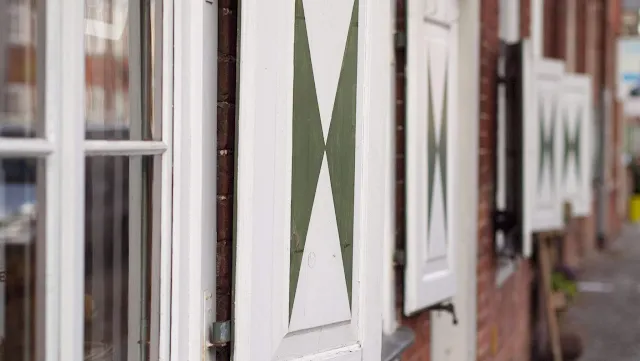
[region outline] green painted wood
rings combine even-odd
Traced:
[[[334,105],[332,112],[332,118],[327,140],[326,150],[336,217],[341,248],[346,283],[350,307],[352,298],[353,249],[354,205],[355,159],[357,76],[358,36],[358,0],[355,0],[352,13]]]
[[[575,132],[571,135],[571,130],[569,126],[568,115],[564,112],[564,145],[563,168],[563,174],[566,179],[568,169],[568,163],[570,158],[573,158],[576,164],[576,173],[577,179],[581,179],[581,145],[582,109],[578,108],[576,127]]]
[[[428,210],[427,217],[428,227],[431,228],[431,220],[433,212],[433,207],[435,176],[438,171],[440,174],[442,189],[441,195],[443,202],[445,229],[446,233],[447,211],[447,136],[448,114],[447,110],[448,104],[448,83],[447,70],[445,67],[445,78],[443,92],[442,114],[439,139],[436,138],[436,122],[434,114],[434,106],[431,71],[428,63],[427,68],[428,78],[427,82],[428,90],[428,133],[427,135],[428,145]],[[436,159],[439,163],[439,167],[436,169]]]
[[[542,97],[540,97],[539,110],[539,155],[538,186],[539,189],[542,185],[542,178],[545,168],[549,167],[549,173],[553,182],[554,167],[555,141],[555,135],[553,129],[553,119],[552,119],[550,128],[548,132],[545,128],[544,116],[545,117]],[[551,116],[552,118],[555,114],[555,109],[556,105],[554,100]]]
[[[293,92],[293,103],[292,176],[290,275],[289,314],[291,314],[302,261],[303,253],[324,152],[324,142],[316,89],[311,61],[311,57],[302,0],[296,0],[296,12],[294,36],[294,69]]]

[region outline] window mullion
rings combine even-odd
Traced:
[[[36,280],[36,310],[44,310],[44,312],[36,312],[36,360],[59,361],[61,340],[60,329],[61,320],[60,315],[61,296],[60,289],[60,219],[58,218],[61,213],[57,208],[60,203],[60,168],[60,155],[57,147],[59,143],[57,126],[61,118],[61,94],[58,90],[61,84],[62,44],[61,29],[63,9],[61,7],[62,0],[37,1],[37,39],[36,45],[37,63],[37,123],[40,128],[35,132],[46,139],[42,141],[51,148],[43,169],[38,165],[36,185],[37,189],[36,199],[38,219],[37,239],[42,241],[36,243],[37,275]],[[44,231],[41,225],[44,218]],[[43,193],[42,184],[46,187]]]
[[[59,321],[58,325],[59,360],[79,361],[83,359],[84,271],[84,210],[85,166],[83,150],[85,115],[85,88],[84,13],[85,5],[83,0],[51,0],[49,10],[56,14],[47,14],[55,21],[60,22],[59,47],[50,50],[50,55],[59,65],[58,73],[65,75],[56,79],[58,84],[53,84],[47,89],[59,89],[59,113],[47,119],[58,132],[52,163],[57,165],[59,184],[58,204],[53,205],[55,214],[59,217],[59,237],[52,246],[59,246]]]

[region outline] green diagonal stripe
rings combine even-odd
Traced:
[[[554,159],[555,135],[553,131],[553,118],[550,124],[550,129],[545,129],[545,121],[544,107],[540,99],[539,108],[539,160],[538,183],[539,189],[542,185],[542,179],[545,168],[549,168],[549,174],[553,183],[554,165]],[[551,115],[552,119],[555,114],[556,105],[554,101]]]
[[[356,120],[357,70],[358,40],[358,0],[354,0],[351,21],[348,32],[342,65],[332,114],[332,118],[328,136],[326,149],[335,211],[340,241],[347,290],[350,306],[352,297],[353,243],[354,209],[355,154]]]
[[[324,152],[324,141],[312,65],[305,18],[301,0],[296,0],[296,10],[294,44],[293,114],[292,167],[291,226],[290,281],[289,304],[289,315],[291,315],[301,266],[303,253]]]
[[[575,170],[577,179],[581,179],[581,155],[580,157],[581,149],[581,125],[582,110],[578,109],[577,119],[575,127],[575,132],[571,134],[570,124],[566,112],[564,115],[564,146],[563,169],[563,174],[565,178],[567,177],[569,159],[573,158],[576,165]]]
[[[433,206],[435,178],[436,171],[439,170],[442,184],[442,197],[444,212],[444,221],[446,226],[447,214],[447,137],[448,115],[447,111],[448,103],[448,83],[447,70],[445,67],[445,77],[442,110],[442,115],[439,139],[436,138],[436,128],[435,123],[433,94],[431,73],[429,64],[427,62],[427,68],[428,78],[427,82],[428,92],[428,120],[428,131],[427,138],[428,144],[427,148],[428,166],[428,202],[427,225],[430,230],[433,211]],[[439,166],[436,170],[436,159],[439,161]]]

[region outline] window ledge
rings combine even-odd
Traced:
[[[382,340],[382,361],[395,361],[400,359],[402,353],[414,343],[415,339],[414,331],[407,327],[399,327],[396,331],[389,335],[383,335]]]
[[[516,270],[518,266],[518,260],[510,260],[508,261],[499,262],[496,273],[496,286],[499,288],[507,281]]]

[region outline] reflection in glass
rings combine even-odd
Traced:
[[[17,126],[34,129],[37,116],[36,43],[36,35],[37,13],[36,2],[32,0],[0,0],[0,137],[3,136],[1,131],[7,126]]]
[[[35,361],[36,307],[36,229],[36,172],[39,160],[31,159],[5,158],[0,160],[0,328],[0,360],[23,361]]]
[[[154,19],[155,9],[161,0],[142,1],[116,0],[87,0],[85,10],[85,44],[86,84],[85,90],[87,123],[88,130],[103,137],[93,139],[106,139],[157,140],[161,137],[159,123],[154,114],[154,98],[160,87],[155,76],[157,65],[153,63],[155,48],[155,30],[159,25]]]
[[[150,286],[151,276],[152,217],[151,186],[153,181],[152,166],[153,157],[96,157],[87,157],[86,163],[85,282],[85,360],[103,360],[136,361],[149,359],[151,308]]]

